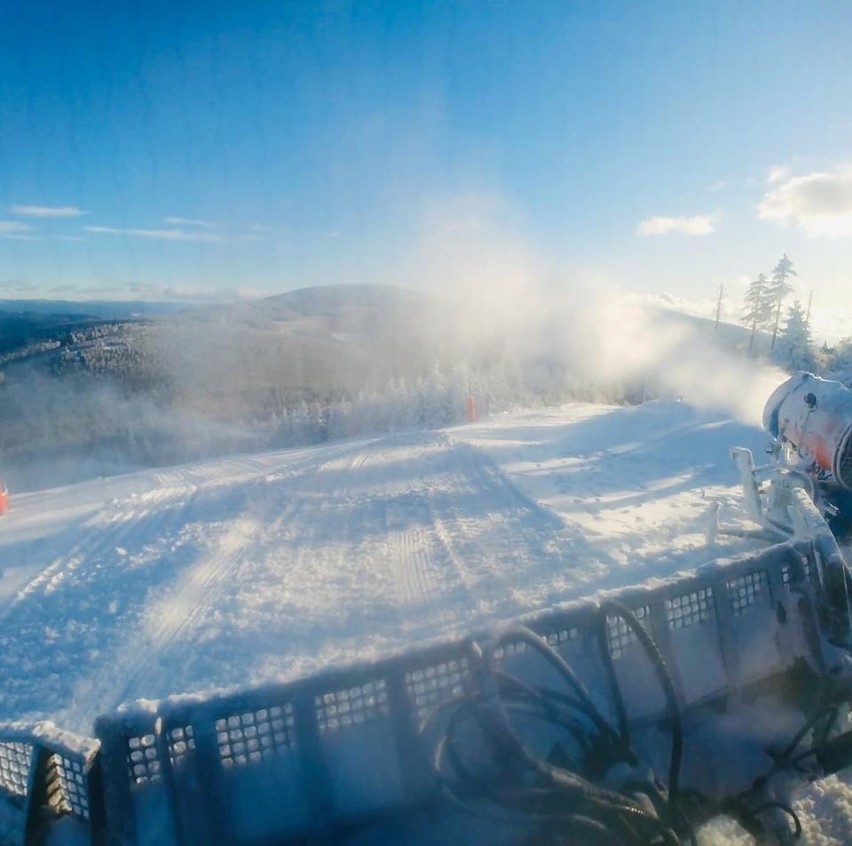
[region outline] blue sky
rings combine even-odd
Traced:
[[[732,310],[738,308],[745,283],[787,252],[797,268],[803,297],[811,288],[830,335],[847,334],[852,278],[852,6],[847,2],[476,2],[469,0],[418,2],[215,2],[211,0],[8,0],[0,6],[0,296],[225,297],[237,292],[264,295],[313,284],[364,282],[441,286],[429,273],[469,230],[477,250],[501,252],[508,240],[531,259],[524,266],[560,285],[600,280],[636,293],[706,307],[724,282]]]

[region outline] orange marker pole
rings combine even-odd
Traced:
[[[476,422],[477,418],[476,411],[476,406],[474,397],[471,394],[467,399],[466,409],[467,417],[467,422]]]

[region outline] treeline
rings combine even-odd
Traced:
[[[806,308],[798,298],[788,301],[793,290],[790,278],[798,276],[793,264],[785,253],[768,276],[762,272],[752,281],[747,289],[741,321],[750,331],[748,351],[751,355],[762,354],[786,370],[807,370],[848,382],[852,381],[852,336],[832,345],[824,344],[818,347],[814,344],[810,323],[810,302]],[[761,335],[768,340],[768,349],[759,350],[757,340]]]
[[[412,429],[436,428],[465,422],[473,412],[478,419],[517,406],[551,405],[571,400],[619,402],[641,395],[641,390],[621,382],[591,381],[555,359],[471,359],[448,368],[435,362],[430,371],[412,378],[394,377],[380,387],[365,387],[351,391],[308,391],[301,389],[265,396],[260,404],[223,405],[220,397],[205,402],[203,393],[189,395],[153,393],[98,374],[73,372],[60,379],[36,370],[3,384],[3,403],[0,412],[0,451],[3,475],[11,486],[19,488],[74,482],[77,467],[85,467],[84,476],[105,475],[144,467],[173,465],[234,452],[287,448],[316,444],[331,440]],[[238,374],[222,374],[225,381],[238,381]]]

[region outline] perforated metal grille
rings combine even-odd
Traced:
[[[732,610],[735,615],[740,615],[746,612],[750,607],[760,603],[766,603],[769,599],[767,574],[765,570],[757,570],[727,582],[726,584],[729,592]]]
[[[669,629],[679,629],[703,623],[711,618],[715,609],[713,590],[708,587],[699,589],[665,601],[666,614]]]
[[[388,702],[384,679],[378,679],[363,685],[326,693],[315,698],[315,704],[320,731],[333,731],[341,728],[366,722],[388,714]]]
[[[31,763],[33,749],[32,745],[18,742],[5,741],[0,743],[0,787],[15,795],[26,796],[29,771]]]
[[[141,735],[127,738],[127,758],[131,781],[136,784],[140,784],[158,781],[161,777],[161,765],[158,756],[154,734]]]
[[[500,647],[494,650],[494,656],[498,659],[504,658],[505,656],[524,653],[528,647],[526,642],[522,641],[508,640]]]
[[[622,657],[627,647],[637,640],[637,636],[621,617],[607,617],[607,629],[610,652],[614,660]],[[649,606],[641,606],[631,611],[642,625],[647,625],[647,620],[649,616]]]
[[[47,782],[47,801],[54,808],[62,812],[70,812],[84,819],[89,819],[89,806],[87,781],[82,764],[67,757],[59,754],[53,754],[48,761]]]
[[[574,627],[563,629],[540,635],[550,646],[557,647],[561,644],[579,637],[579,630]],[[507,656],[523,653],[528,649],[528,645],[525,641],[519,640],[508,640],[500,647],[495,650],[494,654],[497,659],[501,659]]]
[[[264,760],[294,745],[294,719],[293,706],[289,703],[218,719],[215,724],[219,754],[223,767],[230,767]]]
[[[167,742],[170,760],[173,767],[179,766],[196,747],[193,727],[189,725],[182,727],[175,727],[167,732]]]
[[[792,570],[790,565],[784,565],[781,571],[781,575],[783,587],[789,589],[792,584]],[[805,581],[811,581],[811,572],[810,561],[806,560],[803,562],[804,576]]]
[[[561,629],[557,631],[546,634],[546,641],[550,646],[557,647],[561,644],[572,640],[576,640],[579,636],[579,631],[575,626],[567,629]]]
[[[405,677],[407,692],[415,707],[418,719],[422,720],[440,706],[461,699],[464,695],[463,680],[470,666],[466,657],[456,660],[452,660],[407,673]]]

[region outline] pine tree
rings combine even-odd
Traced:
[[[776,265],[772,272],[772,279],[769,287],[769,291],[775,311],[771,349],[774,349],[779,326],[782,305],[785,298],[793,289],[788,279],[798,274],[792,269],[793,263],[785,253]]]
[[[804,308],[799,300],[795,299],[793,304],[788,310],[787,321],[781,337],[781,355],[782,363],[794,369],[801,370],[809,370],[813,368],[815,361],[810,330]]]
[[[746,304],[741,322],[751,329],[749,352],[753,350],[755,334],[758,329],[768,329],[772,324],[774,305],[770,295],[770,282],[762,272],[750,285],[745,296]]]

